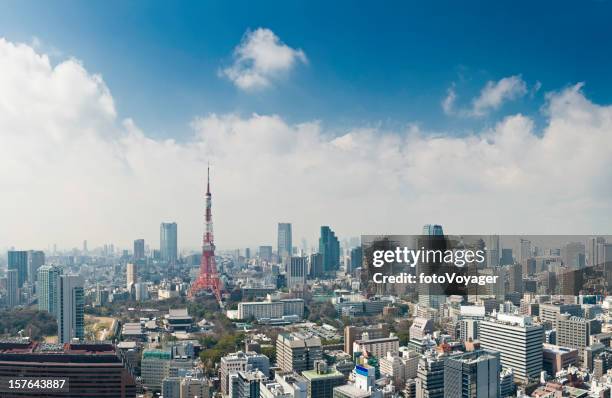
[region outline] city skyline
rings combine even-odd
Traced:
[[[161,221],[179,224],[181,247],[198,247],[202,229],[205,170],[209,161],[215,186],[217,244],[222,249],[275,243],[277,222],[292,222],[294,237],[314,242],[320,225],[331,225],[340,237],[368,234],[406,234],[426,223],[441,222],[450,233],[607,234],[612,221],[612,190],[603,181],[611,180],[612,144],[612,99],[602,94],[610,85],[600,67],[612,65],[606,56],[595,69],[587,56],[601,45],[596,39],[574,63],[580,75],[561,67],[549,81],[539,58],[528,59],[510,68],[501,68],[497,59],[473,58],[465,70],[458,54],[449,53],[443,62],[462,71],[456,76],[428,76],[417,91],[402,73],[396,87],[413,94],[384,101],[390,112],[369,114],[356,111],[370,102],[372,83],[349,77],[349,84],[365,91],[354,99],[353,118],[340,118],[309,103],[305,114],[285,105],[305,95],[322,100],[326,98],[306,89],[311,79],[333,77],[320,68],[341,67],[338,59],[321,54],[305,32],[292,33],[272,19],[232,27],[231,32],[201,34],[202,43],[215,44],[214,52],[196,54],[208,61],[201,95],[241,105],[217,108],[208,102],[187,110],[177,98],[177,105],[142,113],[142,107],[155,103],[153,94],[136,106],[121,83],[130,77],[103,63],[84,47],[68,42],[57,23],[42,37],[31,24],[17,30],[11,22],[0,33],[0,66],[4,73],[0,85],[0,147],[12,149],[3,153],[0,183],[7,194],[0,197],[0,247],[45,248],[56,243],[62,248],[80,247],[81,240],[129,247],[137,237],[153,243]],[[190,68],[188,74],[162,95],[174,98],[191,93],[190,79],[202,78]],[[426,101],[428,112],[401,118],[392,105],[411,111],[423,106],[422,90],[430,90],[435,101]],[[550,47],[539,33],[532,45],[561,57],[562,49]],[[143,59],[140,53],[132,58],[114,59],[118,68]],[[582,11],[592,14],[609,5],[592,3]],[[378,70],[365,63],[358,69],[372,77]],[[399,41],[399,52],[413,49],[415,43]],[[391,60],[394,52],[385,46],[380,53]],[[601,32],[588,29],[583,35],[598,38]],[[91,38],[93,45],[106,43],[99,35]],[[329,84],[339,90],[343,89],[337,77]],[[154,77],[164,80],[160,70],[150,69]],[[173,128],[150,126],[163,124],[164,116]],[[401,31],[398,36],[408,39],[411,32]],[[440,44],[430,50],[445,53]],[[183,128],[175,127],[180,114]],[[167,50],[157,48],[158,57]]]

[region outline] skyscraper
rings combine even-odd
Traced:
[[[132,287],[136,284],[137,280],[137,268],[136,264],[132,263],[128,263],[126,267],[126,285],[127,289],[131,292]]]
[[[441,225],[433,224],[427,224],[423,226],[422,235],[429,236],[442,236],[443,234],[443,229]]]
[[[44,265],[38,269],[38,306],[40,311],[46,311],[51,314],[55,315],[57,312],[57,308],[59,288],[59,280],[62,272],[60,268],[55,266]]]
[[[145,243],[144,239],[138,239],[134,241],[133,256],[133,260],[136,261],[141,260],[145,258]]]
[[[278,256],[283,259],[292,255],[292,228],[291,223],[278,223],[278,232],[277,243]]]
[[[12,308],[19,305],[19,298],[18,273],[18,269],[7,269],[7,298],[6,303],[9,308]]]
[[[322,263],[324,272],[327,273],[334,272],[339,269],[340,248],[339,241],[335,234],[329,226],[321,226],[319,242],[319,252],[322,256]]]
[[[78,275],[61,275],[59,279],[59,290],[57,307],[58,341],[61,343],[69,343],[75,338],[84,339],[84,299],[83,280]]]
[[[177,259],[177,224],[174,222],[170,223],[161,223],[160,230],[160,253],[162,261],[175,262]]]
[[[500,265],[500,239],[499,235],[493,235],[488,237],[487,250],[487,267],[495,267]]]
[[[28,264],[27,279],[30,284],[33,284],[37,279],[37,274],[38,270],[45,262],[45,253],[42,251],[38,251],[30,250],[28,253]]]
[[[444,398],[495,398],[499,397],[500,360],[498,352],[480,350],[452,356],[447,359],[444,364]]]
[[[306,278],[308,271],[308,257],[291,257],[290,261],[287,265],[287,284],[289,288],[297,286],[302,286],[302,287],[306,285]]]
[[[18,282],[18,287],[21,288],[23,284],[27,279],[28,261],[28,251],[8,251],[8,269],[13,269],[17,270]]]

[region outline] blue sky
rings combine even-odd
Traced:
[[[0,35],[14,41],[31,42],[34,36],[41,40],[43,52],[58,52],[57,61],[72,56],[82,61],[89,72],[101,74],[112,92],[120,117],[131,117],[152,136],[184,139],[191,134],[189,124],[195,116],[211,113],[278,114],[291,123],[319,120],[332,132],[358,126],[381,126],[388,129],[416,122],[431,131],[451,131],[455,134],[492,125],[502,114],[521,112],[534,117],[542,106],[544,94],[584,80],[586,96],[599,103],[610,103],[612,90],[611,7],[608,1],[508,1],[388,2],[384,4],[349,1],[267,2],[182,2],[126,1],[106,2],[61,1],[57,2],[5,2],[0,8]],[[290,47],[303,50],[309,63],[298,65],[285,77],[264,90],[244,92],[219,75],[218,71],[232,63],[232,53],[246,30],[267,27]],[[510,75],[520,75],[530,91],[538,81],[542,87],[537,93],[509,102],[485,117],[477,119],[445,115],[440,105],[450,86],[455,84],[458,105],[467,104],[489,80],[495,81]]]

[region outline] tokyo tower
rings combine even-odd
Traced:
[[[213,292],[218,302],[222,303],[222,286],[216,266],[215,253],[215,248],[213,234],[213,229],[211,205],[210,178],[210,171],[208,166],[207,175],[207,189],[205,199],[206,206],[205,213],[205,230],[203,236],[202,254],[199,273],[198,277],[192,285],[189,294],[189,298],[195,298],[197,295],[207,291]]]

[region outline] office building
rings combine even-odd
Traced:
[[[326,275],[323,268],[323,256],[319,253],[314,253],[310,255],[309,268],[309,277],[313,279],[322,278]]]
[[[238,303],[238,318],[245,320],[253,318],[258,320],[263,319],[276,319],[281,318],[284,316],[295,315],[302,319],[304,314],[304,299],[285,299],[277,301],[272,301],[270,295],[266,301],[258,302],[244,302]]]
[[[58,325],[58,341],[61,343],[69,343],[76,339],[82,340],[84,337],[84,298],[83,281],[81,277],[74,275],[60,275],[58,289],[58,300],[56,310],[56,317]]]
[[[499,391],[500,360],[498,352],[494,352],[482,350],[478,350],[472,352],[451,356],[446,359],[444,363],[444,398],[499,398]]]
[[[211,397],[210,387],[206,379],[201,378],[189,377],[182,377],[180,384],[180,398],[207,398]]]
[[[7,307],[12,308],[20,304],[20,292],[18,280],[19,276],[18,277],[19,273],[18,269],[7,269],[7,294],[6,301]]]
[[[243,371],[237,371],[237,377],[236,384],[234,384],[236,391],[230,391],[230,396],[233,398],[260,398],[260,383],[267,380],[267,376],[259,370],[247,370]]]
[[[27,279],[31,286],[37,281],[37,277],[38,269],[45,264],[45,254],[43,251],[30,250],[28,253],[28,262]]]
[[[345,384],[345,379],[343,374],[336,370],[328,367],[325,361],[317,360],[314,365],[314,369],[303,371],[302,375],[307,381],[307,394],[308,398],[333,398],[334,388]]]
[[[417,369],[416,390],[416,398],[444,398],[444,357],[434,353],[429,352],[420,358]]]
[[[329,226],[322,226],[320,231],[319,246],[319,252],[322,257],[322,266],[325,273],[333,273],[339,269],[340,261],[340,249],[339,240]]]
[[[530,380],[538,379],[542,368],[542,347],[544,330],[542,326],[534,324],[531,317],[502,314],[498,314],[496,318],[479,321],[479,338],[482,349],[499,352],[501,367],[513,369],[515,381],[519,383],[526,383]]]
[[[284,259],[292,255],[292,228],[291,223],[278,223],[277,246],[277,251],[279,258]]]
[[[169,364],[172,359],[171,350],[153,349],[145,349],[142,354],[141,369],[142,384],[149,389],[158,391],[162,389],[162,382],[168,375]]]
[[[600,332],[599,320],[590,320],[565,313],[565,314],[558,315],[557,324],[557,329],[556,338],[557,344],[565,347],[576,348],[582,348],[587,347],[590,343],[590,338],[591,334],[596,334]]]
[[[541,322],[548,324],[552,328],[556,329],[557,325],[557,320],[559,315],[567,313],[573,316],[581,317],[583,314],[583,310],[579,304],[548,303],[539,305],[539,314]]]
[[[357,269],[358,269],[362,268],[363,264],[363,251],[362,246],[359,246],[352,249],[351,248],[350,255],[350,269],[347,271],[351,272]]]
[[[287,287],[291,288],[296,287],[304,287],[306,284],[306,279],[308,272],[308,257],[291,257],[289,262],[287,264]]]
[[[126,267],[126,287],[129,292],[131,292],[138,279],[137,276],[137,265],[134,263],[128,263]]]
[[[22,288],[24,283],[27,279],[28,263],[28,251],[8,251],[8,268],[9,270],[13,269],[17,270],[18,284],[18,288]]]
[[[365,339],[356,340],[353,344],[353,353],[359,352],[363,354],[368,353],[368,355],[372,355],[378,358],[385,356],[390,352],[394,354],[399,352],[399,341],[398,337],[392,336],[391,337],[374,339]]]
[[[322,349],[321,340],[315,336],[298,333],[284,333],[277,336],[276,347],[277,365],[284,371],[291,371],[302,372],[307,370],[314,369],[314,362],[322,358]]]
[[[350,326],[345,326],[344,333],[344,351],[351,356],[353,355],[353,343],[357,340],[377,339],[387,337],[389,336],[389,332],[387,327],[382,324],[374,325],[363,327],[348,325]]]
[[[547,372],[550,376],[554,377],[556,373],[573,365],[577,365],[579,358],[578,350],[551,344],[543,344],[543,370]]]
[[[294,372],[276,372],[274,380],[261,382],[260,389],[260,398],[307,398],[308,390],[308,383],[305,378]]]
[[[61,344],[35,343],[28,341],[0,341],[0,378],[5,379],[29,378],[40,379],[52,377],[60,377],[69,380],[70,389],[56,395],[71,398],[93,397],[100,398],[132,398],[136,396],[136,387],[134,379],[125,367],[112,345],[100,343],[90,344]]]
[[[431,224],[426,224],[425,226],[424,224],[422,231],[422,235],[427,236],[442,236],[444,235],[443,231],[443,227],[441,225]]]
[[[176,262],[178,257],[177,242],[177,225],[174,221],[173,223],[161,223],[160,230],[160,254],[161,260],[166,261],[172,263]]]
[[[141,260],[145,259],[145,243],[144,239],[136,239],[138,240],[134,240],[133,247],[133,261],[136,262],[139,260]]]
[[[57,312],[57,305],[59,298],[59,279],[62,272],[61,268],[54,266],[44,265],[38,269],[38,307],[40,311],[46,311],[55,316]]]
[[[272,260],[273,249],[272,246],[260,246],[259,249],[259,256],[260,260],[264,261],[269,262]]]
[[[575,270],[579,269],[584,268],[586,264],[586,260],[585,247],[584,243],[578,242],[569,242],[564,245],[561,251],[563,261],[563,265],[570,270]]]
[[[493,235],[488,237],[488,240],[486,248],[486,257],[487,267],[496,267],[500,265],[500,239],[499,235]]]
[[[228,396],[230,393],[230,376],[240,371],[244,371],[249,368],[261,371],[264,375],[268,376],[270,366],[269,359],[267,356],[253,352],[236,352],[222,357],[219,364],[219,370],[221,387],[221,391],[224,396]]]

